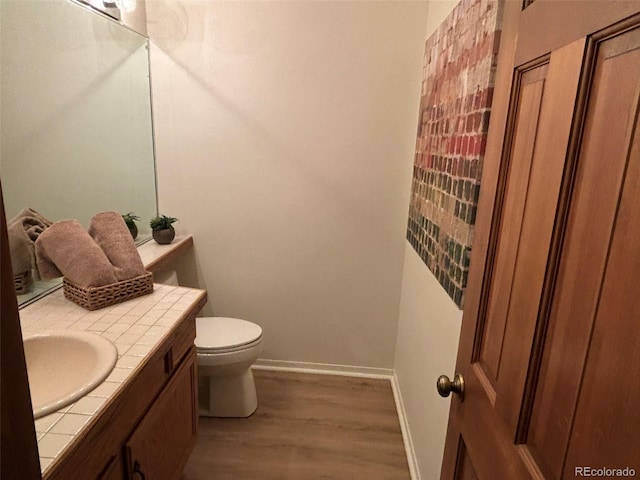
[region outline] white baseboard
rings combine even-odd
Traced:
[[[393,376],[393,370],[391,369],[365,367],[345,365],[289,361],[280,360],[258,359],[252,367],[254,369],[297,372],[358,377],[391,380]]]
[[[397,377],[394,371],[391,380],[391,384],[395,401],[401,429],[404,444],[410,472],[411,480],[421,480],[421,477],[418,464],[416,458],[415,451],[412,440],[411,434],[405,410],[401,392]]]

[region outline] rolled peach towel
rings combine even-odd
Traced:
[[[103,212],[97,214],[92,218],[88,232],[104,252],[114,268],[116,278],[120,281],[143,275],[147,273],[130,232],[121,214],[116,212]]]
[[[45,279],[62,276],[81,287],[96,287],[116,283],[117,279],[112,265],[106,255],[94,240],[77,220],[63,220],[53,224],[39,235],[35,243],[35,250],[38,269],[41,277]]]

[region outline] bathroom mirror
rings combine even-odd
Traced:
[[[157,214],[156,183],[152,129],[147,38],[97,12],[69,0],[45,0],[41,1],[1,0],[0,5],[0,170],[7,218],[11,219],[25,207],[30,207],[51,221],[76,218],[87,228],[92,215],[101,211],[133,212],[140,217],[138,241],[150,236],[149,219]],[[37,282],[29,288],[26,295],[17,295],[20,305],[60,284],[58,280],[51,282]]]

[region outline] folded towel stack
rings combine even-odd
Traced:
[[[116,212],[104,212],[93,216],[88,233],[76,220],[66,220],[55,223],[37,238],[35,250],[38,268],[43,278],[52,278],[62,276],[79,287],[101,287],[143,275],[147,273],[128,229],[121,215]]]
[[[63,276],[79,286],[86,287],[94,287],[106,285],[117,282],[113,266],[104,252],[93,239],[76,220],[64,220],[55,223],[39,236],[36,242],[36,252],[38,268],[42,277],[46,279]]]
[[[89,234],[102,249],[113,266],[116,278],[120,281],[146,274],[146,270],[137,250],[135,243],[127,226],[126,223],[120,214],[116,212],[104,212],[96,215],[92,218],[89,229]]]
[[[40,235],[53,223],[34,210],[29,208],[24,208],[20,213],[10,220],[7,225],[12,267],[15,275],[31,272],[35,279],[39,281],[40,277],[37,267],[35,251],[35,242]]]

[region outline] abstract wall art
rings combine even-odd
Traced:
[[[462,0],[426,42],[420,107],[407,234],[407,239],[455,303],[462,309],[470,261],[470,254],[490,115],[502,17],[502,0]]]

